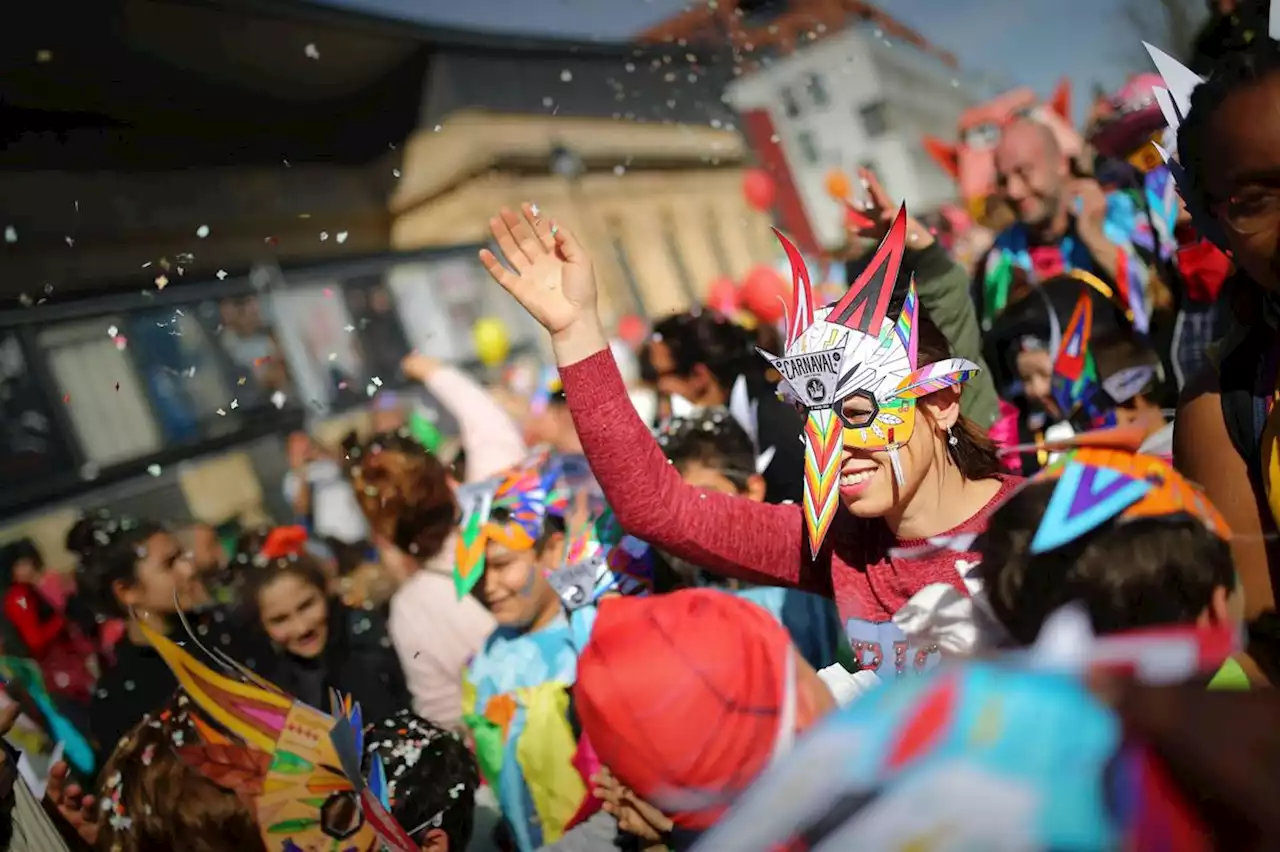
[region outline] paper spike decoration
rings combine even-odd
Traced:
[[[1051,394],[1063,420],[1072,418],[1078,410],[1084,409],[1089,421],[1085,428],[1097,428],[1114,425],[1114,409],[1108,405],[1100,406],[1096,400],[1100,387],[1095,364],[1090,347],[1092,334],[1093,304],[1089,292],[1084,292],[1080,297],[1062,336],[1060,346],[1055,355],[1051,388]]]
[[[167,637],[137,622],[147,640],[163,658],[191,703],[189,710],[195,728],[205,741],[178,745],[176,753],[210,780],[251,798],[266,849],[339,849],[345,852],[378,852],[385,847],[396,852],[416,852],[418,847],[389,816],[376,797],[370,796],[360,775],[358,758],[352,773],[350,755],[340,755],[334,743],[335,718],[283,694],[212,671]],[[346,705],[338,702],[349,725]]]
[[[1032,541],[1031,553],[1042,553],[1062,547],[1117,517],[1127,520],[1166,517],[1190,517],[1204,524],[1209,531],[1227,541],[1230,537],[1230,530],[1223,517],[1198,488],[1161,459],[1108,445],[1088,446],[1089,435],[1077,437],[1076,443],[1085,445],[1070,450],[1054,463],[1040,471],[1028,483],[1056,481],[1049,504]],[[1130,430],[1109,430],[1098,434],[1105,437],[1110,434],[1127,435]]]
[[[903,206],[866,269],[834,305],[815,311],[810,277],[798,252],[779,234],[793,268],[793,310],[789,319],[785,353],[780,355],[756,349],[782,376],[778,394],[808,413],[802,439],[806,442],[804,511],[811,552],[817,555],[839,505],[838,482],[843,446],[887,451],[894,462],[895,476],[904,478],[897,449],[914,433],[916,398],[968,380],[979,368],[958,358],[928,365],[918,365],[919,303],[912,282],[900,275],[906,242],[907,214]],[[862,397],[861,412],[855,417],[845,414],[845,404],[855,397]]]

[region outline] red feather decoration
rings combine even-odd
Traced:
[[[182,746],[177,749],[178,755],[190,766],[221,787],[255,797],[260,794],[271,762],[271,756],[265,752],[241,746],[207,744]]]

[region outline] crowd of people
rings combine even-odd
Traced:
[[[568,227],[532,204],[496,212],[479,263],[549,333],[556,366],[525,399],[417,353],[402,364],[457,420],[457,452],[423,444],[390,394],[378,400],[370,431],[328,448],[305,434],[290,437],[284,494],[296,517],[222,540],[208,527],[181,536],[164,521],[89,512],[66,533],[75,572],[53,571],[27,539],[0,550],[4,619],[2,731],[30,730],[59,747],[44,771],[8,742],[0,759],[1,846],[39,852],[533,850],[1270,849],[1279,847],[1280,726],[1272,686],[1280,660],[1271,551],[1280,512],[1277,484],[1280,168],[1280,44],[1262,35],[1223,48],[1199,77],[1154,50],[1160,85],[1139,108],[1160,110],[1160,156],[1137,172],[1099,147],[1073,151],[1033,112],[1008,115],[992,145],[992,205],[1004,218],[973,263],[954,260],[942,233],[897,204],[869,172],[851,223],[847,288],[821,305],[802,254],[782,236],[794,283],[783,323],[746,325],[709,307],[659,320],[635,352],[611,344],[598,310],[592,257]],[[1119,101],[1102,124],[1132,113]]]

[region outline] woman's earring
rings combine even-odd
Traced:
[[[958,440],[954,434],[953,435],[952,426],[947,426],[946,431],[948,438],[948,444],[953,447],[958,444]]]

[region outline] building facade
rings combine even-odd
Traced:
[[[952,180],[927,156],[922,141],[927,133],[947,137],[962,111],[973,102],[954,69],[928,53],[889,38],[876,24],[856,23],[837,33],[764,64],[734,81],[727,90],[730,103],[742,113],[765,113],[769,121],[758,126],[753,143],[760,147],[770,144],[778,146],[817,243],[826,249],[842,245],[845,240],[842,209],[826,190],[827,175],[837,169],[852,177],[861,166],[874,170],[890,193],[916,211],[927,212],[955,198]]]

